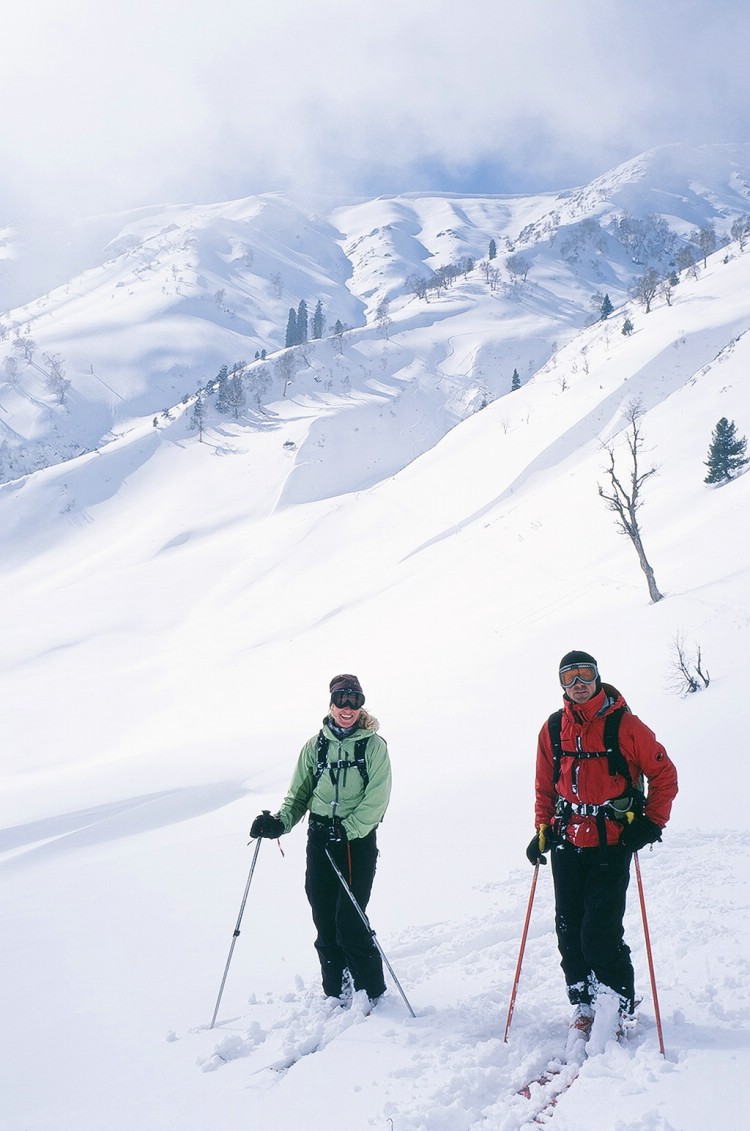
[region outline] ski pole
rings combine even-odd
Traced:
[[[325,852],[330,863],[368,932],[391,976],[411,1016],[417,1018],[400,984],[390,963],[387,958],[365,913],[361,907],[345,878],[332,856],[327,846]]]
[[[516,995],[522,967],[523,958],[531,916],[539,870],[538,862],[534,868],[534,873],[531,886],[525,922],[522,935],[519,954],[514,979],[504,1035],[504,1042],[507,1042],[515,1003]]]
[[[247,881],[244,892],[235,929],[233,935],[213,1015],[209,1028],[213,1029],[215,1023],[224,989],[236,942],[240,934],[240,927],[260,847],[262,838],[259,837],[256,844]]]
[[[633,855],[637,880],[645,940],[656,1023],[659,1042],[660,1053],[665,1056],[665,1051],[661,1019],[650,939],[639,859],[637,851]]]

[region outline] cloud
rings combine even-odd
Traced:
[[[742,53],[750,32],[750,14],[744,3],[722,2],[720,15],[699,0],[569,0],[528,0],[522,5],[484,0],[381,0],[376,6],[356,0],[320,0],[310,8],[295,0],[107,0],[14,0],[4,22],[0,96],[8,111],[0,123],[0,153],[4,174],[0,207],[80,212],[118,209],[165,201],[207,201],[278,190],[314,191],[341,196],[438,189],[486,193],[572,187],[647,148],[667,142],[746,141],[750,80]]]

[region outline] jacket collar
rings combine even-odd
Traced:
[[[564,700],[564,710],[577,724],[581,725],[589,722],[598,716],[606,714],[615,704],[616,700],[609,695],[603,686],[598,693],[583,704],[576,704],[565,695]]]

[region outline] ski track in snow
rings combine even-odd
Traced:
[[[666,1045],[664,1058],[659,1050],[634,876],[625,926],[643,999],[636,1034],[616,1041],[612,1023],[600,1033],[594,1025],[585,1056],[581,1040],[567,1053],[569,1008],[564,998],[552,923],[551,883],[540,883],[508,1043],[503,1038],[528,877],[523,871],[487,889],[488,913],[473,920],[415,929],[392,947],[391,961],[418,1016],[412,1020],[394,986],[368,1018],[357,1003],[347,1010],[323,1002],[318,984],[298,979],[293,994],[251,1002],[246,1016],[218,1026],[235,1030],[217,1041],[209,1055],[196,1059],[199,1071],[240,1070],[251,1095],[266,1097],[273,1088],[274,1106],[288,1088],[291,1104],[306,1081],[296,1078],[300,1064],[331,1053],[347,1077],[355,1071],[363,1092],[357,1118],[347,1120],[348,1131],[377,1128],[400,1131],[519,1131],[541,1125],[569,1131],[697,1131],[707,1126],[698,1110],[695,1122],[673,1123],[661,1114],[664,1092],[685,1086],[700,1057],[737,1059],[747,1047],[750,1016],[749,967],[733,916],[747,901],[733,861],[748,852],[750,837],[741,833],[719,838],[697,833],[676,838],[653,854],[642,853],[642,866]],[[688,876],[703,878],[712,875],[711,898],[683,901]],[[387,1069],[374,1079],[372,1057],[357,1055],[363,1039],[386,1051]],[[327,1126],[313,1117],[310,1128]]]

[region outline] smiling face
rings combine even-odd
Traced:
[[[330,704],[330,714],[335,724],[342,729],[347,729],[355,725],[361,714],[361,708],[355,708],[350,705],[339,707],[332,703]]]

